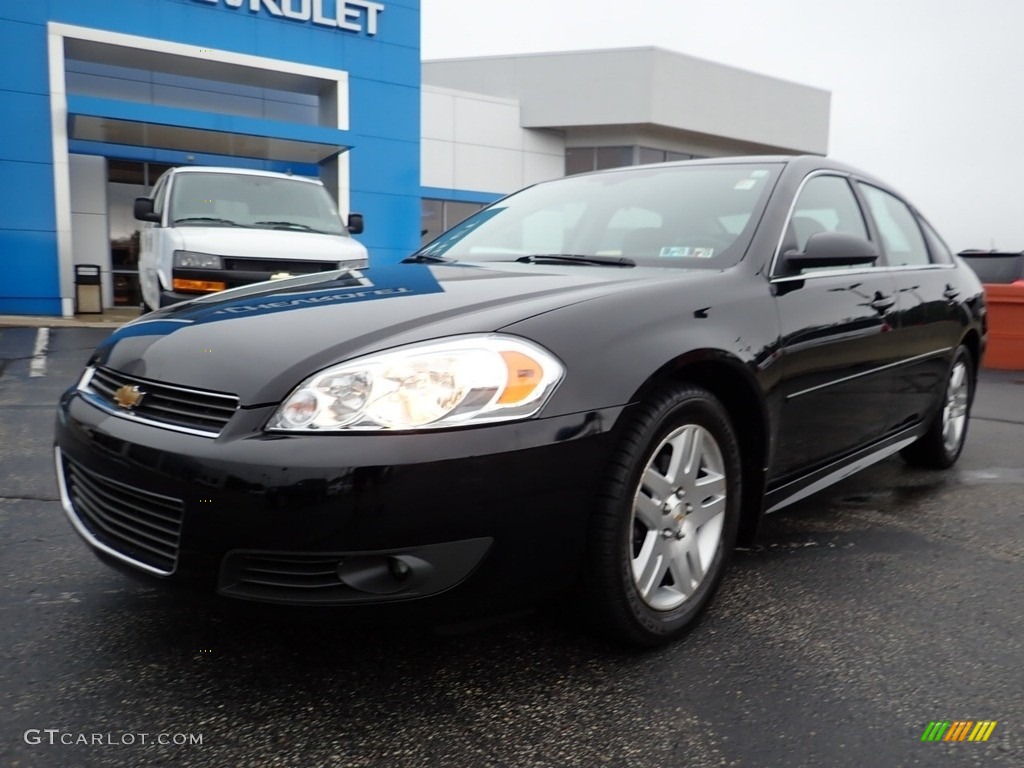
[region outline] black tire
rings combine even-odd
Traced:
[[[957,461],[965,444],[976,385],[976,367],[970,351],[961,345],[956,351],[946,376],[941,403],[924,435],[900,453],[909,465],[935,469],[947,469]]]
[[[633,646],[653,647],[681,637],[694,623],[716,592],[736,541],[741,506],[742,470],[739,446],[732,423],[720,402],[706,390],[691,385],[663,389],[643,403],[625,430],[611,460],[607,479],[592,523],[584,582],[592,615],[613,639]],[[680,460],[691,457],[690,465],[671,469],[677,452]],[[642,572],[634,577],[634,567]]]

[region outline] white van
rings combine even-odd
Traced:
[[[352,214],[346,227],[330,194],[319,180],[270,172],[216,167],[177,167],[164,173],[153,188],[151,197],[135,199],[134,216],[143,222],[140,233],[139,274],[144,312],[209,293],[265,280],[351,267],[366,267],[368,255],[364,246],[349,235],[363,231],[362,215]]]

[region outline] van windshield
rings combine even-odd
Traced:
[[[217,173],[179,173],[176,177],[172,188],[169,213],[171,222],[178,226],[233,226],[323,233],[346,236],[349,232],[343,225],[333,200],[323,186],[302,180],[243,174]]]

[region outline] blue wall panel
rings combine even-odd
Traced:
[[[0,314],[60,314],[57,250],[55,239],[51,232],[0,228]]]
[[[0,160],[0,231],[7,229],[20,230],[55,231],[55,218],[52,163],[37,163]]]
[[[393,262],[417,248],[419,237],[420,0],[385,0],[376,37],[272,16],[266,9],[253,13],[247,3],[237,9],[201,0],[0,0],[0,112],[6,118],[0,135],[0,257],[21,264],[16,281],[8,271],[0,283],[0,312],[60,311],[54,204],[46,25],[49,21],[320,66],[349,72],[349,126],[345,143],[350,143],[352,208],[367,215],[368,233],[361,238],[371,249],[371,258]],[[176,153],[72,141],[72,150],[175,162]],[[257,160],[233,160],[195,153],[200,162],[249,163],[248,167],[267,167]],[[282,135],[293,137],[311,127],[283,123]],[[237,128],[240,120],[227,121]],[[156,118],[159,107],[149,113]]]
[[[7,92],[0,95],[3,105],[3,116],[0,120],[0,160],[6,160],[52,164],[52,149],[50,139],[50,99],[48,94],[37,93]],[[38,127],[38,130],[26,131],[26,125]]]
[[[5,90],[41,94],[49,94],[49,89],[45,26],[3,20],[0,14],[0,90]],[[0,8],[6,5],[9,0],[0,0]]]
[[[36,0],[32,2],[16,2],[12,0],[1,0],[0,5],[0,20],[11,20],[35,23],[40,25],[46,22],[49,9],[47,0]]]
[[[394,263],[406,257],[419,247],[419,230],[417,229],[411,245],[394,238],[395,228],[404,226],[403,222],[414,220],[419,228],[421,213],[421,204],[419,199],[403,195],[366,192],[361,192],[358,197],[360,206],[353,205],[353,210],[373,212],[366,214],[366,230],[356,238],[367,247],[375,264]]]
[[[419,158],[419,145],[413,142],[383,139],[366,136],[353,137],[359,151],[353,150],[350,156],[353,184],[353,192],[369,192],[393,194],[402,193],[412,185],[416,185],[416,191],[418,196],[419,166],[411,161]],[[388,162],[381,162],[377,158],[388,155]]]

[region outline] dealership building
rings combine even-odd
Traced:
[[[589,170],[678,159],[745,154],[826,153],[831,99],[827,92],[656,48],[613,49],[420,62],[420,0],[3,0],[0,4],[0,243],[0,314],[71,315],[75,309],[75,265],[100,265],[104,307],[137,305],[138,226],[132,216],[133,199],[147,194],[161,172],[178,165],[214,165],[279,171],[320,178],[337,200],[341,213],[362,212],[367,226],[359,238],[370,250],[371,264],[395,261],[488,202],[527,184]]]

